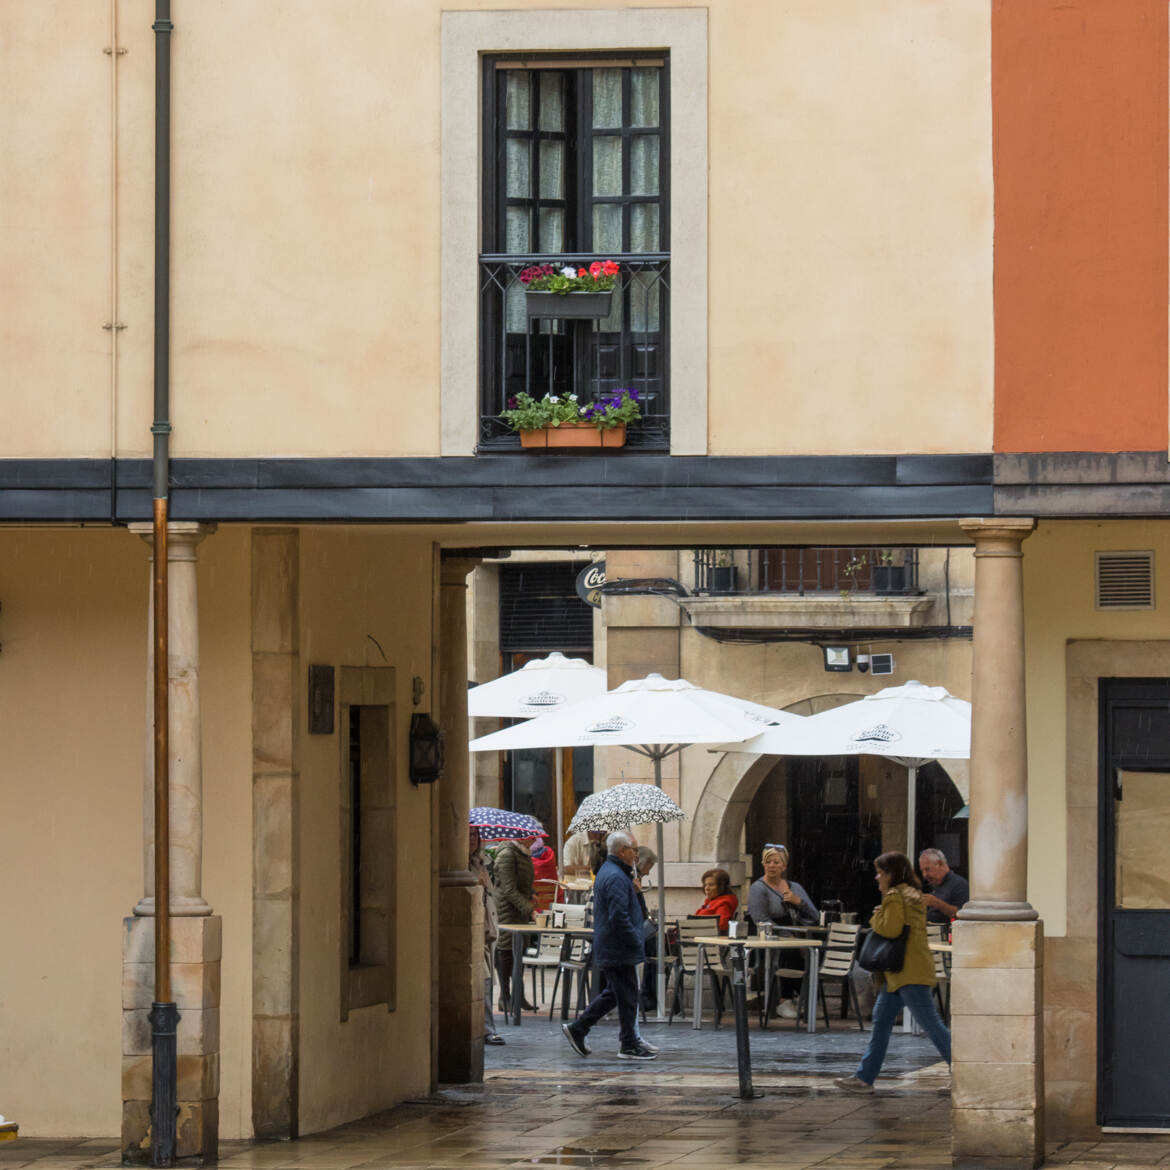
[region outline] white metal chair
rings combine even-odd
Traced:
[[[567,939],[563,953],[558,963],[549,1009],[549,1019],[552,1019],[556,1004],[558,991],[562,977],[567,981],[569,998],[573,996],[573,984],[576,983],[576,1010],[578,1015],[587,1003],[586,995],[590,971],[592,943],[584,936],[563,936]],[[562,1019],[568,1019],[567,1001],[563,1001],[562,1012]]]
[[[671,971],[671,990],[669,997],[668,1023],[673,1021],[674,1015],[682,1013],[685,980],[688,976],[694,981],[700,978],[710,978],[714,996],[715,1028],[720,1026],[724,1003],[723,991],[730,988],[731,969],[724,964],[722,955],[710,953],[717,948],[705,948],[703,970],[697,972],[698,946],[696,939],[709,937],[717,931],[717,920],[710,916],[689,916],[676,922],[677,940]]]
[[[846,1020],[851,1002],[859,1029],[865,1031],[862,1013],[851,975],[858,948],[860,927],[856,924],[831,923],[821,952],[818,983],[818,996],[826,1027],[831,1027],[825,994],[826,981],[838,981],[841,985],[840,999],[841,1003],[840,1018]],[[797,1020],[797,1027],[808,1011],[806,980],[802,991]]]
[[[936,984],[933,990],[938,1006],[939,1012],[945,1021],[949,1019],[950,986],[949,981],[950,970],[947,956],[940,952],[932,951]],[[942,924],[934,923],[927,923],[926,928],[928,943],[940,943],[944,941],[944,929]]]
[[[554,903],[549,906],[549,913],[564,912],[566,926],[575,928],[584,927],[587,907],[583,904]]]
[[[524,953],[522,960],[523,967],[530,973],[532,986],[532,1000],[534,1004],[544,1001],[545,972],[550,969],[556,969],[562,959],[564,936],[558,933],[541,933],[537,938],[537,945],[535,949]],[[537,975],[538,971],[540,976],[540,998],[537,997]]]

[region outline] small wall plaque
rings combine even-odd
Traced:
[[[310,734],[322,734],[331,735],[334,730],[334,668],[329,665],[310,665],[308,680],[308,729]]]

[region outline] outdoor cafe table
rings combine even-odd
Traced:
[[[710,946],[741,946],[747,951],[764,951],[766,958],[766,967],[764,992],[766,1021],[772,972],[778,952],[786,950],[806,950],[810,952],[820,950],[823,945],[821,939],[792,937],[768,938],[757,936],[745,938],[731,938],[727,936],[713,936],[689,940],[697,944],[695,989],[693,999],[693,1029],[701,1029],[703,986],[705,981],[701,976],[705,960],[705,947]],[[808,991],[807,1032],[815,1034],[819,971],[815,955],[810,953],[807,969]]]
[[[515,924],[507,924],[499,923],[499,930],[511,932],[515,937],[513,945],[514,953],[512,979],[512,1001],[509,1008],[512,1023],[516,1026],[520,1026],[523,1000],[523,973],[522,952],[520,952],[521,961],[517,962],[515,957],[516,947],[524,936],[547,934],[560,935],[563,940],[569,936],[593,937],[593,928],[580,926],[568,927],[541,926],[535,923]],[[569,981],[565,979],[562,990],[562,1016],[567,1018],[568,994]]]

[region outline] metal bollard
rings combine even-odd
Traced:
[[[762,1096],[762,1092],[754,1089],[752,1083],[750,1045],[746,1001],[745,950],[740,944],[729,948],[732,971],[732,995],[735,1021],[739,1090],[737,1096],[741,1099],[750,1099]]]

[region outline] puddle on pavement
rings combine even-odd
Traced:
[[[570,1146],[553,1147],[548,1153],[525,1160],[527,1164],[546,1166],[601,1167],[646,1165],[650,1159],[634,1156],[626,1156],[624,1151],[590,1149]]]

